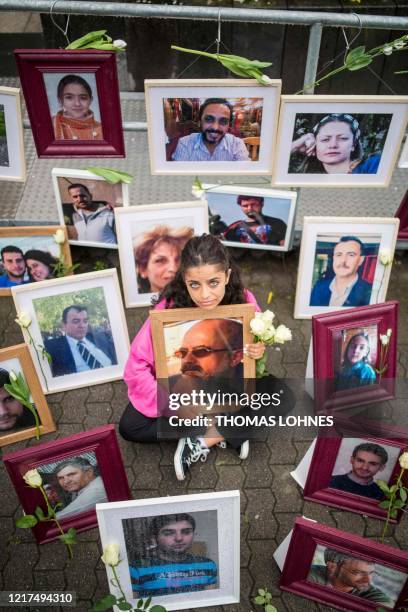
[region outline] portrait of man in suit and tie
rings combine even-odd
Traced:
[[[44,347],[51,357],[50,368],[54,377],[103,368],[118,364],[113,340],[109,330],[100,329],[102,325],[92,328],[87,306],[79,303],[74,303],[64,308],[62,312],[60,328],[62,335],[44,340]]]

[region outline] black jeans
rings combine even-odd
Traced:
[[[119,432],[125,440],[133,442],[154,442],[167,439],[175,439],[175,427],[170,426],[167,417],[150,418],[139,412],[130,402],[123,412],[119,425]],[[271,406],[255,411],[250,408],[246,408],[233,414],[236,416],[256,416],[284,415],[292,410],[296,401],[293,391],[282,381],[270,376],[256,380],[256,392],[272,394],[284,389],[285,403],[275,407]],[[236,449],[246,440],[250,438],[260,439],[258,435],[241,427],[232,425],[217,426],[217,430],[230,446]],[[202,427],[190,428],[185,432],[179,429],[180,437],[204,435],[206,428]],[[257,431],[261,435],[261,430]]]

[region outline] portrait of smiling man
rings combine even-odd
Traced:
[[[146,556],[139,558],[129,558],[129,567],[134,597],[150,597],[205,590],[209,588],[214,588],[217,584],[217,565],[212,559],[191,553],[191,549],[193,545],[196,527],[196,521],[192,515],[184,513],[156,516],[150,522],[145,546],[147,550]]]
[[[229,133],[233,120],[233,107],[228,100],[221,98],[208,98],[201,104],[198,115],[200,131],[180,138],[172,157],[172,161],[250,161],[250,157],[246,146],[242,139]]]
[[[24,258],[23,251],[18,247],[11,245],[1,248],[1,263],[3,268],[4,274],[0,276],[0,288],[6,288],[22,284],[26,282],[26,264]]]
[[[372,285],[360,277],[359,272],[362,265],[365,259],[364,250],[364,246],[361,240],[355,236],[342,236],[334,247],[332,257],[333,278],[323,278],[317,281],[312,289],[310,301],[310,306],[361,306],[370,304]]]
[[[351,469],[348,473],[332,476],[329,486],[336,489],[374,499],[381,500],[384,496],[380,488],[373,479],[380,472],[384,470],[388,460],[388,453],[383,447],[375,443],[367,442],[357,445],[353,450],[350,459]]]
[[[68,186],[68,193],[71,199],[72,209],[72,221],[75,231],[76,236],[71,232],[70,238],[80,241],[99,242],[109,244],[117,244],[114,213],[111,206],[105,201],[98,201],[94,200],[92,194],[86,185],[81,183],[74,183]],[[67,208],[66,203],[62,207]]]

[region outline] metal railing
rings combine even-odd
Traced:
[[[408,17],[400,17],[381,15],[367,15],[363,14],[269,9],[257,9],[218,7],[117,3],[100,1],[67,0],[0,0],[0,11],[24,11],[60,14],[74,14],[140,18],[207,20],[211,21],[263,23],[289,25],[302,25],[310,27],[309,39],[304,78],[304,93],[314,93],[313,84],[316,79],[322,32],[324,26],[334,27],[408,30]],[[132,123],[128,122],[127,129],[132,129]],[[144,129],[139,122],[137,130]]]

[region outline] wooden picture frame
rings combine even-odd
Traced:
[[[379,502],[386,500],[377,484],[377,490],[372,483],[364,496],[365,491],[361,488],[361,495],[355,492],[347,491],[348,482],[343,476],[345,470],[353,471],[350,462],[353,451],[363,444],[373,447],[368,451],[357,451],[356,455],[364,453],[363,458],[376,462],[379,468],[373,478],[373,482],[379,479],[384,480],[390,486],[396,482],[401,470],[398,459],[402,453],[408,451],[408,433],[401,428],[394,427],[386,424],[382,424],[381,437],[370,431],[370,427],[366,423],[359,425],[350,423],[349,428],[342,431],[343,437],[316,438],[313,453],[303,491],[304,498],[310,501],[373,517],[385,521],[387,517],[387,510],[379,507]],[[400,522],[403,513],[399,509],[397,518],[388,519],[394,523]],[[408,486],[408,476],[405,472],[402,481],[403,486]],[[379,460],[381,455],[387,457],[385,463]],[[334,475],[343,477],[336,482]]]
[[[2,129],[5,133],[0,135],[0,180],[26,182],[26,168],[23,127],[20,92],[19,88],[0,86],[0,112],[1,124],[5,125]]]
[[[305,217],[304,221],[300,251],[294,313],[295,318],[310,318],[314,315],[342,310],[353,307],[384,302],[391,272],[392,264],[383,265],[379,257],[383,254],[387,254],[392,262],[396,244],[399,223],[399,219],[375,217],[367,219],[359,217]],[[330,305],[332,293],[331,284],[338,273],[343,282],[349,275],[351,289],[344,295],[343,305]],[[345,269],[334,271],[333,266],[333,255],[336,249],[336,264]],[[342,261],[345,256],[354,258],[349,262],[346,269]]]
[[[48,49],[15,49],[14,53],[20,77],[38,157],[42,158],[49,157],[125,157],[125,153],[115,52],[91,49],[83,50]],[[62,97],[67,84],[62,79],[69,76],[80,77],[82,90],[69,92],[69,96],[78,95],[88,98],[83,112],[87,112],[87,118],[77,117],[78,111],[67,111],[58,95],[59,85],[63,84],[61,93]]]
[[[286,252],[292,248],[295,224],[297,197],[297,191],[285,191],[253,187],[251,186],[203,184],[204,193],[203,197],[208,204],[210,219],[210,233],[220,238],[225,246]],[[240,204],[240,197],[245,202],[258,200],[260,208],[259,212],[247,207],[248,215],[244,210],[244,204]],[[251,225],[255,219],[259,225],[264,225],[264,231],[259,233],[252,232]]]
[[[123,561],[116,569],[127,600],[135,606],[140,597],[134,594],[130,572],[135,564],[143,566],[143,556],[137,554],[136,546],[137,540],[129,534],[142,535],[156,517],[162,517],[169,522],[168,517],[183,517],[193,528],[193,533],[191,547],[200,573],[195,572],[196,565],[191,566],[189,582],[191,589],[184,588],[182,592],[177,587],[172,590],[171,576],[165,581],[169,594],[158,594],[152,585],[148,587],[156,605],[162,605],[169,611],[233,604],[239,602],[240,566],[240,521],[239,516],[240,492],[235,490],[134,500],[126,502],[105,503],[96,505],[102,549],[111,543],[119,544],[120,556]],[[147,553],[160,555],[160,547],[151,545]],[[170,562],[162,568],[166,572],[172,567]],[[147,541],[140,537],[143,544],[148,545]],[[201,576],[200,582],[195,581],[196,576]],[[111,593],[116,593],[110,582]],[[134,571],[132,577],[137,580]]]
[[[9,372],[12,370],[16,373],[21,372],[30,390],[31,396],[39,417],[40,421],[39,431],[41,435],[56,431],[56,427],[51,413],[43,393],[28,348],[24,343],[9,347],[0,349],[0,368]],[[9,433],[5,429],[0,428],[0,447],[36,436],[37,431],[35,425],[34,418],[30,419],[32,423],[22,429],[18,429]],[[29,417],[27,408],[23,407],[23,409]]]
[[[51,254],[57,262],[59,256],[62,255],[66,266],[72,266],[72,262],[71,255],[66,228],[64,225],[58,226],[20,226],[0,227],[0,252],[3,247],[11,245],[20,248],[18,242],[24,242],[25,238],[30,238],[28,250],[36,250],[36,242],[40,237],[47,237],[51,238],[58,230],[62,230],[65,235],[65,241],[61,244],[56,243],[55,240],[50,240],[51,243],[46,252]],[[7,296],[11,295],[11,287],[0,287],[0,296]],[[50,253],[50,246],[53,247],[53,253]],[[23,284],[34,281],[26,280]],[[43,250],[38,245],[37,249],[43,251]]]
[[[275,150],[275,142],[281,86],[281,80],[273,80],[266,86],[262,86],[254,79],[147,79],[145,83],[146,104],[151,173],[155,174],[195,175],[200,174],[223,175],[246,174],[261,175],[270,174]],[[228,100],[228,105],[223,103],[224,109],[229,106],[230,112],[221,119],[228,123],[216,129],[224,132],[223,136],[219,139],[210,155],[207,147],[198,137],[200,125],[200,107],[206,99]],[[246,117],[250,128],[243,130],[240,125]],[[179,140],[182,136],[191,139],[179,145]],[[234,112],[233,105],[239,103],[239,112]],[[249,99],[253,100],[253,106],[248,108]],[[184,113],[182,100],[187,101]],[[206,159],[209,157],[220,157],[223,159]],[[249,139],[244,143],[240,142],[244,137]],[[197,139],[189,138],[197,133]],[[186,159],[194,156],[196,160]],[[228,135],[228,141],[224,138]]]
[[[102,177],[85,170],[61,168],[52,168],[52,179],[60,223],[65,224],[68,233],[69,243],[73,245],[117,249],[117,241],[114,214],[116,207],[129,207],[129,186],[124,183],[111,184]],[[86,224],[82,219],[78,218],[79,232],[86,236],[79,235],[76,229],[72,211],[74,202],[66,203],[62,201],[60,181],[64,180],[71,185],[82,185],[96,202],[105,204],[96,210],[95,220],[102,237],[106,240],[89,240],[87,234],[97,231],[90,229],[93,220],[88,218]],[[106,213],[107,218],[103,225],[99,220],[101,215]],[[103,202],[94,197],[95,192],[104,198]],[[76,212],[77,218],[82,216]],[[106,233],[112,235],[106,237]]]
[[[281,99],[280,115],[277,142],[277,152],[273,173],[272,185],[280,187],[290,186],[317,187],[385,187],[389,185],[408,119],[408,96],[385,96],[343,95],[339,96],[313,95],[283,95]],[[371,137],[372,133],[376,133],[376,140]],[[381,142],[377,138],[382,133]],[[333,120],[328,117],[335,114]]]
[[[166,345],[164,329],[166,324],[182,324],[188,322],[201,322],[206,320],[227,319],[235,319],[242,320],[242,329],[243,345],[252,342],[252,336],[249,325],[250,321],[254,316],[255,307],[251,304],[235,304],[219,306],[210,310],[199,308],[181,308],[150,311],[150,315],[157,380],[169,380],[168,366],[167,365],[169,356],[166,349]],[[240,378],[250,379],[255,377],[255,360],[249,358],[247,355],[243,354],[243,374]]]
[[[72,276],[11,288],[17,314],[26,313],[31,321],[29,328],[22,328],[23,336],[29,347],[44,393],[50,393],[122,379],[124,366],[129,354],[129,340],[127,327],[116,268]],[[90,355],[82,351],[78,359],[76,342],[83,340]],[[69,335],[66,325],[73,323],[80,327],[80,335],[73,329]],[[67,307],[75,307],[70,316],[66,313],[66,322],[63,318]],[[42,345],[51,357],[50,363],[42,351]],[[90,341],[94,346],[86,344],[86,340]],[[30,334],[33,339],[35,346],[30,341]],[[75,321],[70,321],[76,312]]]
[[[332,586],[324,584],[324,564],[313,564],[318,554],[322,557],[325,550],[332,550],[363,563],[364,569],[370,568],[370,573],[365,575],[372,576],[372,564],[376,564],[377,571],[384,577],[392,575],[397,583],[393,590],[395,602],[392,608],[387,605],[385,609],[398,609],[403,606],[408,596],[408,560],[406,552],[362,537],[303,518],[297,517],[295,522],[285,560],[279,587],[284,591],[331,606],[337,609],[352,612],[373,612],[384,607],[384,602],[375,600],[381,598],[380,592],[384,594],[391,600],[390,596],[374,585],[375,592],[371,592],[371,599],[341,591]],[[314,574],[309,580],[309,573],[313,565]],[[375,577],[369,579],[368,584],[375,581]],[[336,565],[344,563],[349,561],[338,561]],[[320,583],[316,580],[321,575]]]
[[[312,316],[314,397],[317,409],[323,411],[360,405],[392,399],[395,395],[399,301],[390,301],[384,303]],[[382,348],[381,339],[387,336],[387,362],[381,366],[381,352]],[[354,339],[362,342],[354,345],[355,350],[350,361],[347,354],[354,349],[349,345]],[[381,375],[377,372],[381,367],[386,369]]]
[[[176,271],[173,259],[175,251],[179,254],[184,245],[193,234],[199,236],[208,232],[208,212],[206,202],[195,201],[142,205],[134,207],[115,209],[115,217],[118,240],[121,275],[126,307],[132,307],[151,306],[151,300],[169,281]],[[157,255],[165,256],[168,263],[167,267],[161,268],[159,276],[152,271],[149,275],[148,267],[156,247],[149,247],[149,253],[143,273],[139,271],[136,259],[136,252],[137,246],[143,253],[143,258],[146,259],[146,253],[142,246],[143,240],[136,241],[144,236],[147,240],[156,242],[163,251],[157,251]],[[151,291],[151,282],[158,283],[156,291]]]
[[[38,505],[46,512],[44,499],[39,489],[28,487],[22,478],[28,470],[36,469],[40,472],[44,484],[50,484],[60,499],[64,499],[62,511],[66,515],[58,517],[65,532],[72,527],[81,532],[97,526],[95,503],[91,509],[89,502],[104,497],[110,501],[129,499],[131,495],[114,427],[110,424],[83,432],[78,432],[70,436],[4,455],[3,461],[20,500],[23,509],[26,514],[33,514]],[[100,472],[104,490],[92,488],[92,496],[89,488],[86,492],[88,497],[87,506],[82,505],[82,511],[77,501],[81,495],[71,500],[68,494],[63,498],[64,488],[57,479],[58,464],[62,467],[65,462],[79,457],[83,458],[94,467],[94,479],[90,484],[94,484],[98,475],[96,469]],[[42,544],[60,538],[60,531],[54,522],[39,522],[31,529],[38,543]],[[76,510],[67,513],[66,509],[76,501]],[[82,466],[84,472],[89,466]],[[85,492],[82,486],[82,497]],[[54,469],[44,469],[48,466]],[[72,489],[72,494],[78,491]]]

